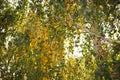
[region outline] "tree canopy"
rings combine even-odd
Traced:
[[[5,80],[119,80],[120,78],[120,20],[120,0],[0,0],[0,79]],[[74,54],[78,54],[74,51],[77,49],[78,53],[83,55],[80,57],[68,56]]]

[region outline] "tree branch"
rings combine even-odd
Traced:
[[[86,28],[82,28],[78,25],[76,24],[73,25],[77,26],[75,27],[82,30],[84,34],[85,33],[90,33],[88,34],[93,35],[100,38],[105,41],[111,43],[115,42],[120,44],[120,41],[116,40],[109,39],[104,37],[100,35],[90,31],[90,30]]]

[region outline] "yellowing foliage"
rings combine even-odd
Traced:
[[[44,24],[46,25],[40,23],[40,21],[41,19],[36,17],[34,14],[34,19],[30,18],[32,17],[28,18],[28,23],[30,19],[31,23],[31,24],[26,25],[27,29],[25,30],[29,30],[29,34],[28,34],[30,38],[30,41],[29,48],[32,54],[30,55],[34,55],[37,56],[32,58],[33,65],[34,63],[33,68],[34,70],[38,70],[40,69],[44,74],[48,75],[50,73],[50,68],[51,68],[57,65],[57,63],[61,61],[62,59],[63,58],[59,56],[63,56],[65,55],[63,49],[59,49],[63,46],[60,45],[62,44],[61,41],[65,39],[64,38],[64,36],[63,35],[59,36],[56,35],[56,32],[55,32],[50,29],[52,27],[49,25],[52,25],[54,29],[58,30],[57,29],[61,30],[57,27],[60,27],[54,18],[53,19],[52,17],[53,21],[49,23]],[[49,80],[48,76],[47,77],[43,76],[42,80]],[[40,62],[37,62],[37,58],[40,59]],[[38,52],[36,53],[33,51],[37,50]],[[58,33],[57,33],[58,35],[60,34]],[[58,41],[59,39],[60,41]],[[27,57],[26,55],[25,57]]]
[[[103,0],[99,1],[95,0],[16,0],[12,0],[13,2],[9,0],[2,0],[0,3],[0,43],[0,76],[4,80],[103,80],[101,79],[110,80],[119,80],[120,67],[119,62],[120,64],[120,44],[119,39],[120,35],[119,22],[119,0]],[[79,58],[73,58],[65,59],[66,55],[63,48],[66,48],[67,56],[70,53],[83,53],[83,56]],[[78,52],[73,50],[79,47]],[[116,74],[119,76],[114,75],[112,74]],[[66,46],[63,45],[66,44]],[[64,42],[65,39],[65,44]]]

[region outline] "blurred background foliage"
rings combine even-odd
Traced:
[[[120,0],[0,0],[0,78],[3,80],[119,80],[120,78],[120,20]],[[68,56],[71,54],[78,54],[74,51],[76,46],[79,54],[83,55],[80,57]]]

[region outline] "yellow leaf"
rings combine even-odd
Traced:
[[[42,80],[49,80],[45,77],[44,76]]]
[[[73,22],[72,18],[69,22],[69,27],[72,27],[73,23]]]

